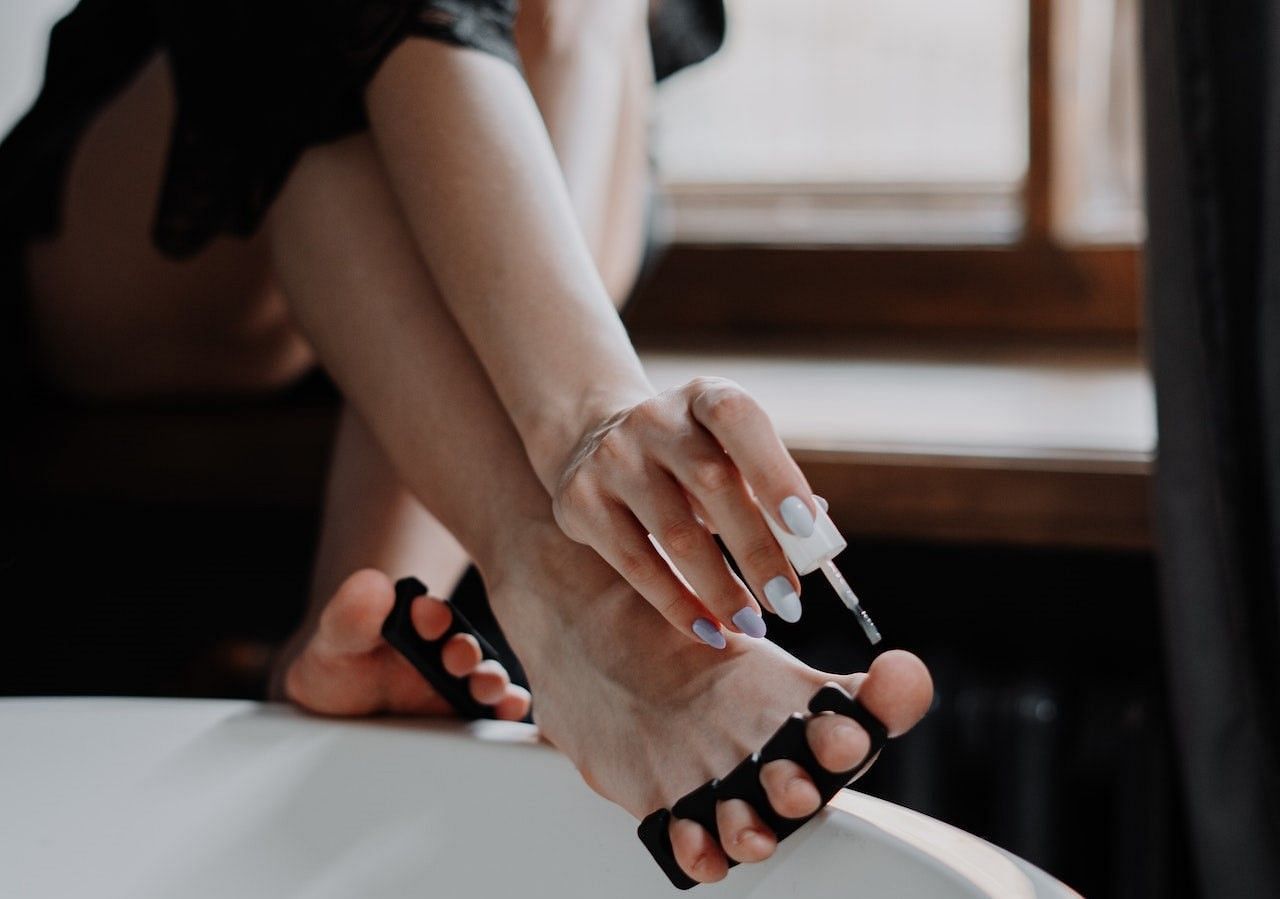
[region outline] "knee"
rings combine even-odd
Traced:
[[[220,349],[210,353],[209,377],[213,385],[234,391],[271,392],[289,386],[313,370],[317,365],[316,355],[311,345],[296,325],[281,290],[272,284],[263,290],[252,316],[239,322],[226,333]]]

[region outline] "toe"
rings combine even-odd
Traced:
[[[891,650],[877,657],[869,669],[865,678],[857,687],[856,696],[863,706],[885,726],[890,737],[895,737],[907,731],[925,715],[932,701],[933,690],[931,678],[923,662],[913,654],[902,650]]]
[[[784,817],[797,818],[812,814],[820,808],[821,798],[816,787],[800,765],[787,759],[777,759],[766,764],[761,768],[760,779],[770,804],[776,812]]]
[[[410,608],[411,619],[417,632],[423,639],[431,641],[438,640],[448,629],[452,620],[452,611],[445,602],[429,596],[420,596],[415,599]]]
[[[381,627],[394,602],[394,588],[389,578],[374,569],[364,569],[352,574],[338,589],[321,615],[314,641],[314,649],[322,654],[344,655],[370,652],[381,645]]]
[[[483,656],[477,640],[471,634],[457,634],[446,643],[441,653],[441,658],[446,671],[454,677],[464,677],[470,674],[482,660]]]
[[[496,660],[483,660],[476,665],[469,676],[469,686],[472,697],[479,703],[492,705],[503,697],[511,681],[504,667]]]
[[[686,819],[673,819],[669,827],[669,834],[674,856],[680,866],[688,876],[701,883],[713,882],[722,879],[727,872],[727,863],[724,855],[711,836],[701,825]]]
[[[496,717],[501,720],[520,721],[528,715],[531,704],[531,695],[525,688],[515,685],[508,685],[503,695],[493,706]]]
[[[767,858],[774,852],[777,843],[773,833],[761,820],[753,808],[743,800],[733,799],[717,803],[717,825],[723,850],[732,859],[739,862],[757,862]]]
[[[864,729],[852,719],[840,715],[826,714],[816,716],[807,722],[806,733],[810,747],[819,763],[827,770],[833,772],[849,771],[865,759],[870,748],[870,738]]]

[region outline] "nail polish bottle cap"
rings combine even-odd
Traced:
[[[848,544],[832,522],[823,503],[815,499],[814,503],[816,510],[814,532],[808,537],[802,538],[792,533],[771,514],[762,507],[765,520],[799,575],[806,575],[816,570],[825,562],[832,559],[845,549]]]

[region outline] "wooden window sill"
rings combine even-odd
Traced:
[[[758,397],[848,536],[1123,549],[1149,548],[1148,486],[1154,455],[1154,413],[1149,379],[1136,351],[1059,348],[906,351],[898,347],[869,344],[833,352],[648,350],[641,354],[657,387],[668,387],[698,375],[717,374],[739,381]],[[312,508],[318,503],[336,406],[331,392],[256,404],[158,409],[62,409],[42,418],[23,441],[12,471],[22,473],[19,490],[54,496],[176,503],[240,504]]]
[[[1152,543],[1147,496],[1156,443],[1151,383],[1136,349],[1048,348],[909,351],[889,345],[868,344],[828,354],[654,350],[642,354],[657,387],[673,386],[699,374],[717,374],[737,380],[761,401],[818,492],[831,500],[835,517],[848,536],[1145,550]]]

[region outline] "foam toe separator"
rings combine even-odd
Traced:
[[[758,752],[751,754],[725,776],[707,782],[678,800],[670,809],[659,809],[644,818],[637,830],[639,837],[673,885],[682,891],[698,884],[679,867],[670,842],[669,825],[673,818],[690,819],[702,826],[719,842],[719,833],[716,818],[716,803],[722,800],[740,799],[748,803],[780,841],[796,831],[818,812],[799,818],[786,818],[773,809],[760,782],[760,768],[772,760],[785,759],[795,762],[810,776],[821,797],[820,811],[840,789],[846,786],[868,767],[888,739],[886,727],[858,701],[837,685],[827,684],[809,700],[808,715],[792,714]],[[814,755],[807,740],[806,727],[809,718],[826,713],[839,714],[856,720],[869,734],[870,748],[865,758],[853,768],[844,772],[827,772]],[[731,868],[738,863],[729,858],[728,864]]]
[[[494,707],[477,702],[471,694],[467,678],[454,677],[444,667],[442,656],[444,647],[455,634],[469,634],[477,641],[484,659],[501,661],[499,655],[453,604],[445,601],[452,615],[448,629],[437,640],[425,640],[417,631],[411,618],[411,607],[415,599],[428,593],[427,587],[416,578],[407,577],[395,582],[395,603],[381,629],[384,639],[407,659],[415,668],[462,717],[476,719],[496,717]]]

